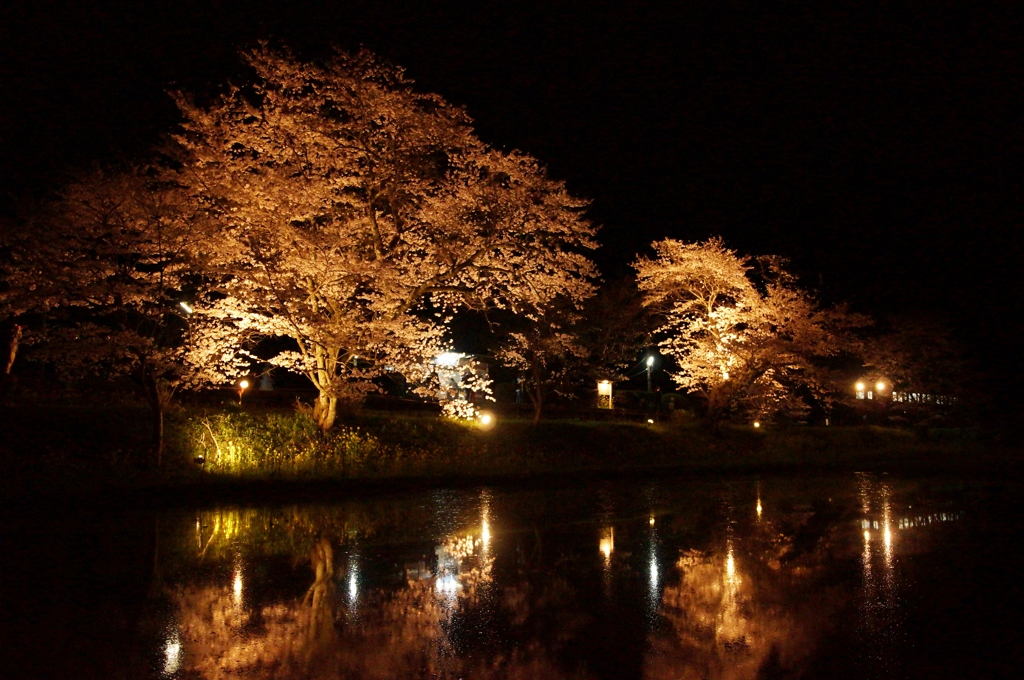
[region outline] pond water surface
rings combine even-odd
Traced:
[[[1022,667],[1018,484],[858,475],[799,478],[673,478],[656,481],[597,482],[561,488],[492,488],[421,491],[351,500],[340,497],[310,505],[181,508],[141,511],[10,511],[4,523],[0,564],[0,678],[782,678],[1017,677]]]

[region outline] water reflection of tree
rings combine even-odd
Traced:
[[[347,577],[344,558],[339,560],[331,541],[323,538],[313,543],[307,554],[314,581],[304,595],[266,604],[243,603],[230,586],[206,584],[179,588],[172,597],[177,623],[175,644],[181,644],[180,668],[185,677],[208,678],[447,678],[464,677],[507,678],[566,677],[549,654],[549,640],[525,639],[521,645],[497,647],[478,657],[461,654],[453,620],[483,606],[482,602],[490,598],[508,610],[509,617],[525,629],[535,617],[546,618],[537,608],[560,607],[566,600],[559,592],[541,594],[539,602],[524,579],[495,595],[492,574],[494,558],[479,536],[461,534],[444,540],[437,551],[451,561],[447,569],[428,579],[409,580],[403,586],[369,589],[360,595],[357,603],[338,596],[339,583]]]
[[[724,679],[785,677],[790,669],[800,668],[815,649],[819,637],[841,606],[841,596],[818,578],[820,565],[832,549],[833,537],[831,531],[818,536],[812,549],[795,551],[793,530],[784,533],[767,521],[747,536],[732,538],[717,550],[682,552],[676,564],[680,581],[665,586],[662,597],[663,629],[651,636],[644,676],[652,680],[664,678],[717,678]]]
[[[366,542],[384,531],[393,540],[402,540],[405,533],[415,537],[430,516],[423,507],[418,505],[353,503],[339,506],[287,506],[275,508],[221,508],[196,512],[193,519],[177,523],[178,534],[173,541],[188,562],[197,557],[210,560],[231,558],[240,547],[250,555],[287,555],[304,554],[324,536],[333,536],[344,543],[355,536]]]

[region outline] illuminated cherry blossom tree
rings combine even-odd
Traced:
[[[324,66],[304,62],[263,47],[245,55],[256,77],[249,87],[231,87],[208,106],[178,97],[185,124],[177,138],[181,169],[176,176],[204,215],[200,267],[217,283],[217,294],[197,306],[197,314],[235,328],[238,335],[290,338],[296,346],[269,361],[307,376],[320,393],[313,412],[323,430],[332,427],[339,398],[358,398],[382,372],[397,371],[415,384],[430,372],[428,359],[443,349],[446,324],[457,310],[501,308],[525,315],[560,294],[575,299],[588,293],[594,266],[580,251],[594,247],[594,228],[581,216],[586,203],[569,195],[562,184],[548,178],[539,163],[525,154],[497,152],[477,140],[466,114],[438,96],[416,92],[401,69],[380,62],[369,53],[339,54]]]
[[[800,410],[803,405],[796,392],[803,387],[810,395],[823,397],[832,389],[822,360],[851,350],[855,346],[849,331],[867,324],[867,319],[838,308],[821,308],[810,294],[796,286],[794,278],[784,269],[785,262],[777,257],[747,258],[727,249],[719,237],[701,243],[686,243],[669,239],[654,243],[655,259],[641,258],[635,263],[639,287],[660,322],[656,330],[663,352],[676,360],[679,369],[671,375],[679,386],[706,399],[708,419],[714,424],[730,410],[742,410],[755,417],[786,410]]]
[[[190,319],[181,304],[183,290],[195,287],[198,280],[191,265],[191,254],[196,246],[195,215],[187,211],[188,203],[178,188],[159,181],[153,168],[137,167],[115,172],[98,170],[66,186],[59,197],[18,238],[8,269],[7,296],[23,313],[46,314],[46,328],[31,328],[26,332],[39,355],[69,375],[101,374],[105,377],[128,375],[135,379],[152,411],[153,445],[157,464],[162,460],[164,412],[177,389],[225,381],[245,360],[234,353],[235,338],[204,319]]]

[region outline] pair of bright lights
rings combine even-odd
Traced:
[[[875,388],[879,393],[885,389],[885,383],[881,381],[875,384]],[[865,384],[862,382],[858,382],[855,386],[857,391],[863,391],[865,388]]]

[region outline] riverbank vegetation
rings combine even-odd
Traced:
[[[658,422],[551,420],[534,426],[529,417],[499,417],[490,429],[425,414],[420,415],[365,411],[347,417],[328,433],[323,433],[310,413],[268,409],[178,409],[168,419],[168,448],[164,467],[156,469],[148,455],[145,407],[115,406],[63,407],[53,428],[54,413],[33,407],[4,409],[0,425],[7,435],[0,446],[0,463],[5,471],[7,496],[77,492],[110,487],[128,489],[233,486],[249,483],[303,484],[311,482],[385,488],[391,483],[475,480],[492,483],[538,477],[578,477],[632,474],[795,472],[869,470],[903,472],[998,472],[1015,469],[1016,459],[996,432],[967,429],[904,429],[880,427],[726,426],[714,434],[695,419]]]

